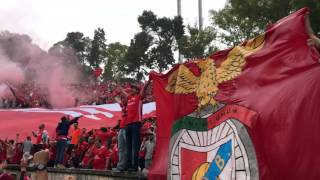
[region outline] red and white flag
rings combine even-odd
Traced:
[[[62,116],[66,116],[75,117],[83,115],[83,117],[79,121],[79,127],[88,129],[86,130],[97,129],[103,127],[113,127],[117,125],[118,121],[121,117],[121,108],[119,104],[115,103],[116,104],[92,105],[88,105],[77,107],[72,108],[56,109],[32,108],[22,109],[6,109],[0,110],[0,139],[10,138],[14,138],[18,132],[22,138],[32,135],[32,131],[37,131],[39,124],[44,123],[46,127],[45,128],[49,133],[50,137],[54,136],[55,129]],[[144,118],[155,117],[155,102],[143,104],[143,114]]]

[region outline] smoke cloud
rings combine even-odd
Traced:
[[[8,32],[0,32],[0,83],[7,83],[17,85],[24,83],[34,83],[34,84],[47,92],[47,99],[51,105],[55,108],[69,107],[74,105],[76,97],[70,88],[70,84],[77,84],[82,83],[81,77],[83,76],[80,70],[80,66],[72,50],[62,46],[55,46],[47,52],[43,50],[38,46],[32,43],[32,41],[30,37],[26,35],[22,35]]]
[[[20,83],[24,81],[24,73],[17,63],[10,61],[10,59],[6,56],[0,48],[0,82],[9,82],[9,81],[13,83]]]

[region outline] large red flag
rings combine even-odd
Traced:
[[[85,105],[77,107],[60,109],[29,108],[23,109],[4,109],[0,110],[0,139],[10,138],[11,139],[15,139],[16,133],[20,133],[22,140],[27,136],[31,136],[33,131],[37,130],[39,125],[43,123],[46,125],[46,130],[48,130],[50,137],[55,137],[55,129],[62,116],[67,116],[74,117],[83,116],[79,121],[79,125],[81,128],[85,128],[89,130],[94,129],[98,129],[101,127],[113,127],[117,125],[118,121],[121,117],[121,109],[118,103],[113,104],[93,105]],[[151,102],[143,105],[143,118],[155,117],[155,103]]]
[[[234,173],[230,173],[232,178],[243,177],[251,178],[257,176],[261,179],[320,179],[320,156],[316,155],[320,144],[318,138],[320,134],[320,103],[317,99],[320,95],[320,69],[319,65],[320,55],[316,49],[307,45],[308,35],[305,28],[305,17],[308,13],[308,9],[302,9],[269,26],[265,33],[234,48],[216,53],[207,60],[182,64],[175,67],[165,75],[154,73],[150,76],[153,79],[157,110],[157,141],[154,159],[149,175],[149,179],[167,179],[167,177],[174,179],[184,177],[178,162],[185,162],[179,154],[183,147],[207,153],[207,164],[202,164],[193,174],[193,178],[198,177],[201,169],[201,176],[209,177],[214,174],[214,177],[229,177],[224,168],[244,167],[234,169]],[[193,120],[200,122],[200,126],[185,118],[185,116],[205,106],[207,104],[211,104],[219,110],[207,119],[197,119]],[[221,149],[226,142],[231,143],[234,150],[226,156]],[[173,153],[169,148],[170,136],[182,139],[172,147],[177,147]],[[238,120],[246,126],[232,135],[232,131],[237,131],[231,118]],[[220,135],[211,144],[205,139],[211,134]],[[249,151],[246,145],[247,138],[252,140],[253,148]],[[249,135],[245,138],[240,134],[247,129]],[[175,172],[167,176],[168,164],[172,164],[168,171]],[[188,134],[173,135],[179,130]],[[250,158],[244,158],[254,153],[254,161]],[[174,122],[178,119],[182,122],[179,126]],[[255,160],[259,164],[254,168]],[[210,145],[204,149],[203,144]],[[226,134],[224,139],[224,129],[226,129]],[[175,163],[175,156],[179,157]],[[172,126],[176,131],[170,130]],[[192,142],[190,146],[187,142]]]

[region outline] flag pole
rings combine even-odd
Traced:
[[[202,0],[198,0],[198,9],[199,23],[199,29],[201,32],[203,28],[203,24],[202,11]]]
[[[181,12],[181,0],[177,0],[177,15],[181,17],[182,17]],[[178,50],[178,63],[181,64],[182,62],[182,56],[179,49]]]

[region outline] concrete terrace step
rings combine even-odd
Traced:
[[[69,175],[75,176],[77,180],[132,180],[134,179],[145,180],[147,179],[146,175],[140,172],[116,172],[109,170],[103,170],[81,169],[77,169],[63,168],[65,169],[57,168],[47,168],[47,171],[49,176],[49,180],[64,180],[65,177]],[[7,171],[18,175],[20,174],[20,167],[17,165],[9,165],[6,168]],[[36,168],[32,167],[28,167],[30,168],[27,168],[28,173],[31,174],[32,179],[34,179],[35,171],[36,173]]]

